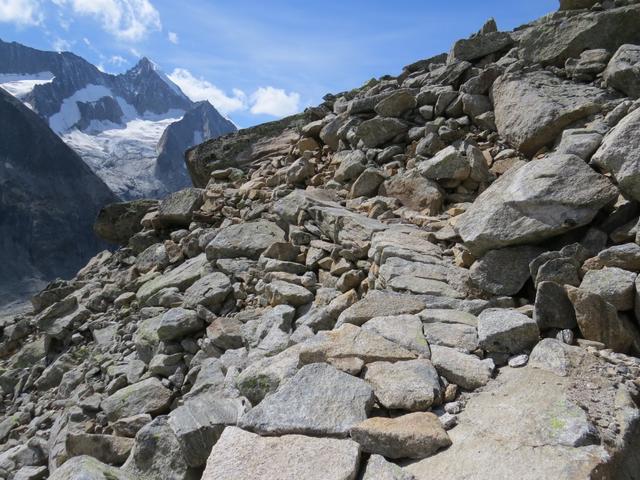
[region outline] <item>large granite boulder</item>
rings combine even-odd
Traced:
[[[579,157],[568,155],[553,155],[510,170],[496,181],[476,199],[472,206],[457,220],[456,229],[468,248],[476,255],[481,255],[488,250],[513,245],[536,243],[590,223],[601,208],[615,200],[619,191],[607,178],[595,172]]]
[[[141,220],[149,210],[158,207],[159,203],[157,200],[149,200],[144,199],[125,202],[114,203],[103,207],[99,212],[93,227],[95,232],[99,237],[108,242],[121,245],[126,245],[131,237],[142,230]]]
[[[637,109],[628,115],[613,129],[606,135],[600,147],[592,157],[591,163],[607,172],[611,173],[617,182],[620,189],[635,200],[640,200],[640,109]]]
[[[604,73],[603,77],[607,85],[620,91],[631,97],[636,98],[640,97],[640,45],[634,45],[626,44],[621,46],[610,60]]]
[[[566,82],[549,72],[543,71],[508,74],[499,77],[493,86],[493,96],[495,107],[495,119],[499,134],[525,155],[530,157],[543,147],[554,142],[567,126],[600,110],[600,104],[608,97],[606,91],[590,86]]]
[[[274,243],[284,241],[284,231],[274,223],[263,220],[259,221],[232,225],[221,230],[218,234],[207,246],[205,251],[208,259],[213,260],[220,258],[226,258],[245,257],[253,259],[257,259],[261,253]]]

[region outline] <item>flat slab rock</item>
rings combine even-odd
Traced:
[[[157,413],[165,409],[169,406],[172,396],[171,391],[163,386],[161,382],[156,377],[152,377],[119,390],[104,400],[101,405],[108,418],[113,421],[122,418],[145,413]]]
[[[365,381],[340,371],[328,364],[317,363],[301,368],[294,377],[242,417],[238,424],[242,428],[266,435],[281,435],[291,433],[332,436],[347,436],[350,428],[366,418],[373,404],[373,390]]]
[[[134,476],[122,470],[105,464],[89,456],[79,456],[71,459],[66,462],[49,477],[50,480],[103,480],[107,479],[112,480],[134,480]]]
[[[409,314],[417,313],[425,308],[425,303],[414,295],[404,295],[376,290],[374,290],[365,297],[341,313],[338,319],[336,326],[340,326],[346,323],[360,326],[362,324],[375,317]]]
[[[245,480],[264,479],[293,480],[352,480],[356,477],[360,456],[360,448],[356,442],[346,439],[319,438],[296,435],[287,435],[280,437],[264,437],[233,427],[227,427],[210,454],[202,480]]]
[[[584,412],[569,395],[571,383],[577,380],[571,377],[559,377],[549,372],[528,366],[520,369],[503,368],[497,379],[479,393],[471,395],[458,419],[458,425],[448,432],[452,442],[451,447],[431,457],[405,466],[405,470],[414,475],[417,480],[430,480],[434,478],[451,480],[464,478],[468,480],[507,479],[531,480],[550,479],[633,478],[627,474],[619,477],[603,465],[613,459],[593,434],[595,430]],[[618,411],[610,413],[628,422],[637,417],[637,408],[634,413]],[[598,396],[598,390],[588,391],[583,381],[580,388],[585,390],[587,396]],[[627,450],[620,438],[617,454]],[[605,476],[596,475],[597,470]],[[628,429],[628,423],[621,428]]]

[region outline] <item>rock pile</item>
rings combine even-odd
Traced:
[[[401,75],[373,80],[357,90],[325,97],[323,104],[298,116],[205,143],[188,152],[187,161],[195,185],[156,204],[120,205],[101,215],[97,232],[124,245],[116,251],[99,253],[73,280],[55,282],[33,298],[34,313],[3,319],[0,370],[3,420],[0,424],[0,476],[13,480],[62,479],[278,479],[369,480],[597,478],[634,479],[640,469],[640,337],[639,134],[640,103],[633,96],[640,83],[640,28],[640,5],[635,1],[561,2],[562,10],[512,32],[499,32],[493,21],[443,55],[407,66]]]

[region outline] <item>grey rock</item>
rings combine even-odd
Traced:
[[[289,433],[316,435],[347,436],[352,426],[367,418],[373,403],[373,391],[365,382],[340,371],[330,365],[320,363],[304,366],[292,379],[243,416],[238,423],[240,427],[251,430],[263,435],[281,435]]]
[[[560,0],[560,10],[574,10],[590,8],[599,2],[596,0]]]
[[[573,306],[569,299],[563,286],[554,282],[544,281],[538,284],[534,306],[533,318],[536,322],[540,330],[557,329],[571,329],[576,327],[577,323]]]
[[[376,168],[368,168],[363,171],[353,184],[350,193],[350,198],[367,197],[375,196],[381,183],[385,180],[384,175]]]
[[[374,108],[377,114],[383,117],[400,117],[409,110],[415,108],[417,104],[414,93],[407,89],[399,89],[376,104]]]
[[[132,438],[119,437],[110,435],[90,434],[71,434],[66,437],[66,449],[69,457],[73,457],[85,455],[91,456],[102,462],[113,465],[122,465],[128,457],[134,442]]]
[[[397,136],[405,133],[409,130],[407,124],[402,121],[395,118],[383,117],[378,117],[362,122],[358,127],[356,133],[357,138],[361,139],[366,147],[371,148],[375,148],[388,142]]]
[[[197,315],[195,311],[182,308],[173,308],[163,314],[157,326],[157,335],[160,340],[172,340],[180,338],[192,333],[202,330],[204,326],[203,322]]]
[[[567,126],[600,110],[599,104],[607,98],[607,93],[603,90],[590,86],[564,83],[557,77],[547,72],[541,71],[529,73],[519,73],[501,76],[493,85],[493,97],[495,105],[496,125],[501,136],[525,155],[530,157],[543,147],[553,142]]]
[[[438,374],[429,360],[423,359],[413,360],[393,363],[385,362],[374,362],[367,365],[364,374],[364,379],[372,385],[376,397],[379,403],[386,408],[410,411],[423,411],[440,402],[441,391]]]
[[[634,160],[640,153],[640,109],[636,109],[620,121],[605,137],[600,147],[593,156],[591,160],[592,164],[612,174],[622,191],[636,200],[640,200],[640,168]]]
[[[567,285],[577,286],[580,282],[578,271],[580,265],[574,258],[568,257],[560,257],[558,258],[553,258],[541,264],[537,270],[534,280],[536,287],[540,282],[551,281],[561,285]]]
[[[168,423],[175,434],[182,449],[182,453],[188,465],[195,468],[205,466],[212,448],[218,440],[227,425],[235,425],[239,416],[244,413],[245,407],[241,399],[233,399],[207,394],[203,394],[190,399],[170,413]]]
[[[177,267],[144,283],[138,290],[135,297],[142,303],[146,303],[149,298],[161,290],[174,287],[183,290],[187,288],[200,278],[203,269],[207,263],[207,259],[203,253],[186,261]]]
[[[195,188],[187,188],[171,194],[160,203],[157,220],[159,224],[165,227],[188,227],[192,220],[194,211],[198,210],[202,205],[204,201],[204,190]]]
[[[301,306],[312,302],[315,296],[307,289],[299,285],[279,280],[275,280],[265,285],[265,293],[268,301],[272,306],[281,305],[286,305]]]
[[[601,251],[597,256],[596,260],[599,266],[612,267],[617,267],[623,269],[634,271],[640,271],[640,246],[634,243],[628,243],[626,244],[613,246]]]
[[[562,134],[561,140],[555,151],[562,154],[569,154],[578,156],[584,160],[589,161],[591,157],[597,150],[600,146],[603,140],[603,135],[597,132],[592,131],[588,129],[567,129]]]
[[[491,378],[494,368],[493,363],[489,360],[481,360],[476,356],[463,353],[451,348],[433,345],[431,348],[432,352],[431,360],[436,369],[441,376],[445,377],[448,381],[468,390],[473,390],[487,384]]]
[[[478,337],[481,348],[489,352],[502,352],[516,354],[532,347],[539,341],[539,329],[535,321],[529,317],[514,310],[506,309],[491,308],[483,311],[478,317]]]
[[[421,174],[427,178],[433,180],[464,180],[469,177],[471,170],[471,166],[464,153],[452,146],[449,146],[437,153],[433,158],[421,161],[418,165],[418,169]]]
[[[233,427],[227,427],[212,452],[201,480],[241,480],[262,478],[266,479],[293,480],[349,480],[356,478],[360,457],[360,449],[355,441],[344,439],[316,438],[297,435],[287,435],[279,437],[264,437]]]
[[[86,456],[80,456],[71,459],[53,473],[48,480],[103,480],[107,478],[115,480],[134,480],[135,477],[126,472],[114,467],[107,465],[92,457]]]
[[[159,206],[159,202],[155,200],[147,200],[144,199],[110,204],[103,207],[98,214],[93,227],[95,233],[101,238],[108,242],[121,245],[126,245],[132,236],[142,230],[141,220],[148,211]]]
[[[429,214],[435,215],[441,211],[444,198],[443,192],[437,183],[424,177],[417,172],[410,170],[393,176],[385,181],[380,188],[380,194],[396,198],[405,206],[417,211],[421,211],[425,210]]]
[[[412,295],[404,295],[380,291],[375,290],[371,292],[361,300],[348,308],[341,313],[338,319],[336,326],[338,327],[344,324],[348,324],[361,325],[374,317],[399,315],[406,314],[413,314],[423,310],[425,306],[424,302]]]
[[[459,323],[448,323],[434,322],[424,324],[423,329],[424,335],[430,345],[437,345],[449,347],[468,352],[474,351],[479,347],[477,331],[476,327]]]
[[[167,416],[161,416],[156,418],[137,433],[135,440],[135,444],[130,456],[121,471],[127,472],[133,478],[140,480],[154,480],[160,478],[168,480],[196,480],[200,478],[198,470],[190,469],[184,457],[180,444],[171,427]]]
[[[383,456],[374,454],[370,456],[364,471],[363,478],[362,480],[415,480],[415,477],[404,471],[402,468],[395,464],[387,461]]]
[[[502,176],[481,194],[467,211],[457,219],[456,229],[471,252],[479,256],[489,250],[511,245],[536,243],[589,223],[601,208],[617,198],[618,192],[608,179],[594,172],[578,157],[566,155],[554,155],[511,170]]]
[[[430,352],[429,345],[422,330],[423,326],[420,318],[414,315],[397,315],[393,316],[387,316],[375,317],[363,324],[361,329],[375,333],[413,352],[426,358],[430,358]]]
[[[459,40],[454,44],[449,54],[448,63],[456,61],[470,61],[479,59],[493,53],[508,49],[513,44],[513,40],[510,34],[506,32],[493,32],[475,36],[471,38]]]
[[[489,251],[480,259],[473,264],[470,270],[470,277],[474,284],[483,290],[495,295],[514,295],[519,292],[530,277],[529,263],[543,251],[539,248],[530,246],[518,246]]]
[[[626,44],[621,45],[609,62],[605,71],[603,77],[607,85],[624,93],[629,97],[636,98],[640,97],[640,45],[634,45]]]
[[[280,242],[284,240],[284,232],[274,223],[262,220],[254,222],[243,223],[230,226],[223,229],[206,247],[206,254],[208,259],[244,257],[255,259],[272,244],[276,242]]]
[[[346,182],[354,180],[365,170],[366,157],[363,151],[359,150],[350,151],[346,150],[338,152],[334,155],[334,162],[338,163],[338,167],[334,175],[335,180],[342,182]]]
[[[619,311],[625,311],[633,309],[634,304],[636,273],[627,271],[616,267],[606,267],[600,270],[588,270],[585,274],[579,288],[599,295],[605,301],[613,305]]]
[[[172,397],[171,391],[164,387],[156,377],[152,377],[119,390],[104,400],[101,405],[102,409],[110,420],[114,421],[122,418],[145,413],[159,413],[168,408],[170,402]]]
[[[352,438],[358,442],[364,451],[394,459],[403,458],[409,458],[418,459],[428,457],[441,449],[451,445],[451,440],[436,415],[429,413],[413,413],[394,418],[373,417],[355,426],[351,431]]]
[[[212,310],[222,304],[232,290],[231,282],[227,276],[220,272],[214,272],[199,279],[184,292],[184,306],[187,308],[195,308],[200,304]]]

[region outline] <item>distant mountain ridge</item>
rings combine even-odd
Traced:
[[[160,197],[189,184],[183,157],[184,151],[194,145],[193,141],[200,138],[198,134],[204,134],[203,140],[235,131],[236,127],[210,104],[193,103],[155,64],[145,57],[125,73],[114,75],[103,72],[82,58],[70,52],[49,52],[37,50],[14,42],[8,43],[0,40],[0,86],[19,98],[43,118],[66,143],[76,150],[98,175],[122,198]],[[170,141],[170,150],[166,152],[160,141],[166,128],[173,123],[179,121],[194,108],[196,112],[179,128],[182,133]],[[159,153],[163,155],[162,166],[158,168],[156,161]],[[207,115],[202,115],[203,108],[207,110]]]
[[[95,175],[79,156],[55,135],[41,118],[8,93],[0,88],[0,305],[33,291],[55,277],[71,277],[91,256],[107,246],[94,235],[92,226],[99,209],[104,205],[117,199],[100,178]]]

